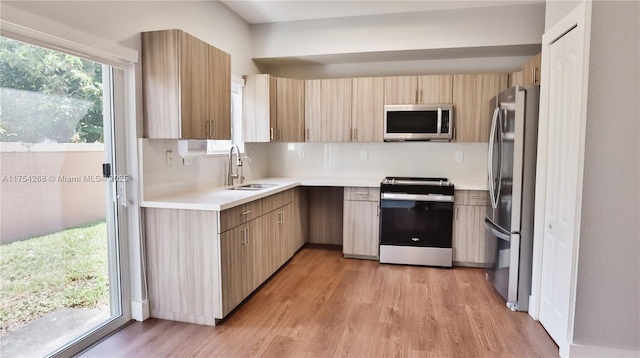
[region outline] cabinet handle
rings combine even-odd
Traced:
[[[354,136],[353,140],[356,141],[357,139],[357,128],[355,128],[354,131]]]
[[[420,103],[423,103],[423,90],[420,90]]]
[[[247,245],[249,241],[249,227],[247,227],[243,230],[245,230],[245,245]]]
[[[243,215],[241,216],[247,215],[252,212],[250,211],[252,210],[247,210],[249,211],[246,211],[240,214]]]
[[[355,192],[355,195],[367,195],[370,193],[366,192]]]
[[[457,206],[454,210],[454,220],[457,221],[458,219],[458,210]]]
[[[306,135],[305,139],[308,140],[309,140],[309,129],[304,130],[306,131]]]
[[[277,212],[277,224],[282,224],[282,211],[278,211],[280,212]]]
[[[415,102],[417,105],[418,101],[418,90],[416,90],[415,93]]]
[[[209,120],[205,122],[205,126],[206,138],[210,138],[211,137],[210,133],[211,121]]]
[[[349,141],[351,141],[353,136],[353,130],[351,127],[349,130]]]
[[[270,127],[270,140],[274,140],[274,131],[273,127]]]
[[[538,80],[537,81],[536,71],[537,73],[537,69],[535,66],[533,69],[533,84],[537,84]]]
[[[380,214],[380,204],[377,204],[377,215],[379,218]]]
[[[214,122],[211,118],[209,121],[210,122],[209,127],[209,138],[214,138]]]
[[[246,229],[245,227],[242,231],[242,237],[241,244],[245,245],[246,243]]]
[[[281,214],[281,224],[284,224],[285,220],[284,219],[284,215],[285,211],[284,209],[280,212]]]

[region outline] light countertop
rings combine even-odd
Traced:
[[[266,178],[248,181],[244,184],[259,183],[276,184],[272,187],[258,190],[227,190],[231,187],[219,187],[202,189],[144,200],[141,204],[142,207],[175,209],[221,211],[259,199],[299,186],[359,187],[379,187],[383,177],[355,178],[321,177],[309,177],[307,178]],[[467,182],[452,181],[457,190],[487,190],[486,183],[482,184]]]

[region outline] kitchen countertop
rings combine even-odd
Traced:
[[[305,178],[266,178],[248,181],[243,184],[259,183],[276,184],[272,187],[258,190],[228,190],[229,186],[223,187],[207,188],[149,199],[142,201],[141,206],[151,208],[221,211],[259,199],[299,186],[359,187],[379,187],[383,177],[355,178],[321,177],[309,177]],[[481,185],[473,182],[467,182],[453,181],[457,190],[487,190],[486,184]]]

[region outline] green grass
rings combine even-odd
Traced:
[[[108,307],[109,299],[107,240],[106,222],[101,221],[47,235],[0,246],[0,336],[17,329],[29,322],[61,308],[85,308]]]

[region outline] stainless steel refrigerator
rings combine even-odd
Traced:
[[[488,156],[488,180],[491,204],[485,219],[486,231],[485,240],[488,266],[487,271],[488,279],[505,299],[508,307],[513,310],[526,311],[528,307],[531,284],[535,182],[539,95],[539,86],[524,87],[515,86],[499,94],[490,101],[491,121]]]

